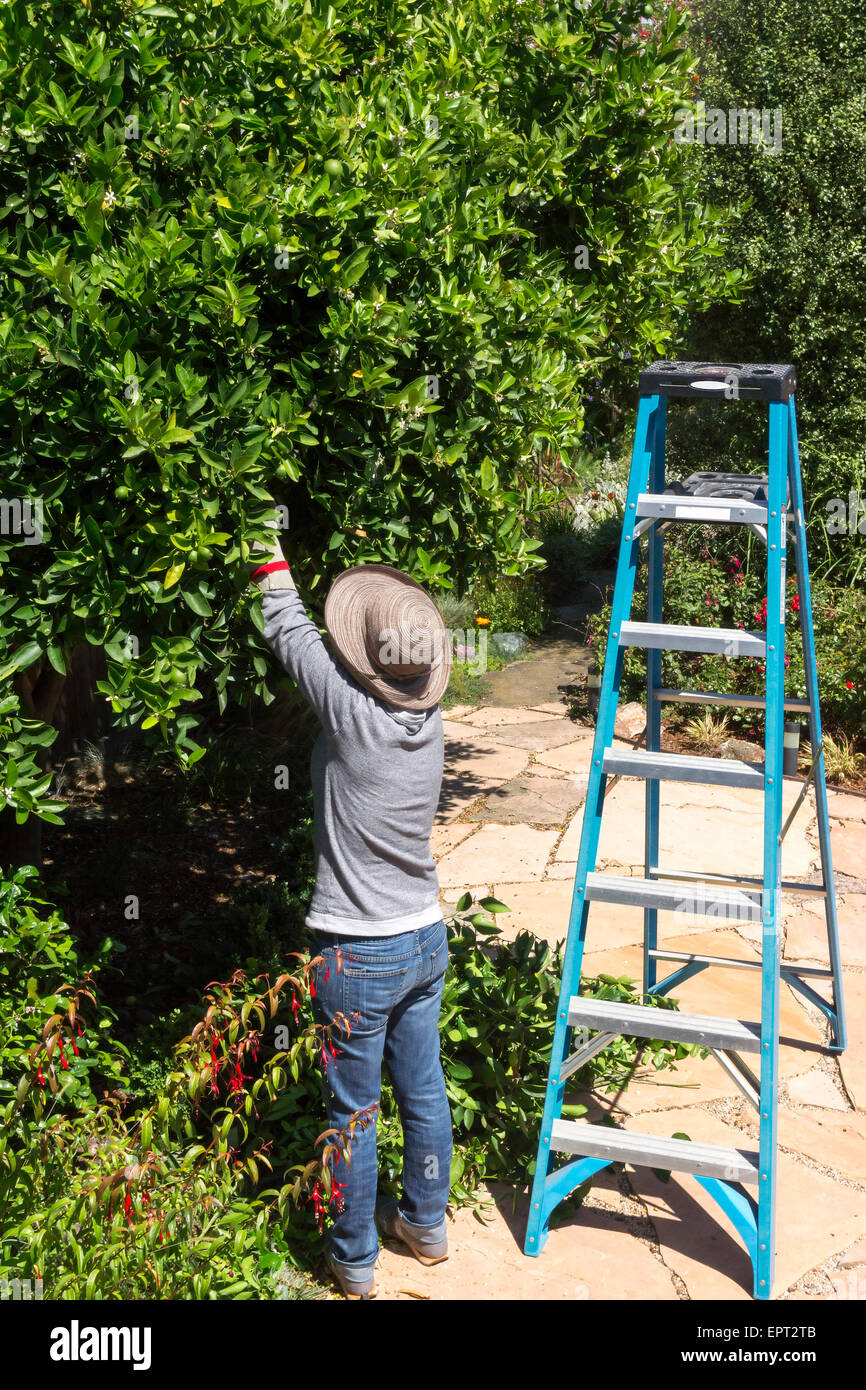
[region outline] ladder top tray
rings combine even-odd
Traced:
[[[793,365],[733,362],[681,361],[661,360],[641,371],[639,385],[640,396],[661,395],[678,398],[705,399],[725,399],[726,386],[735,388],[732,399],[788,402],[796,388],[796,370]]]
[[[715,471],[698,471],[691,474],[684,480],[672,480],[666,487],[663,495],[668,495],[681,497],[738,499],[766,503],[768,495],[768,478],[766,474],[749,474]]]

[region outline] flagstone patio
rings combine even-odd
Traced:
[[[553,1227],[540,1258],[523,1256],[528,1199],[496,1186],[483,1224],[468,1210],[457,1212],[450,1226],[450,1259],[441,1266],[425,1269],[398,1245],[385,1246],[378,1265],[379,1296],[388,1299],[749,1299],[752,1273],[743,1245],[698,1182],[675,1173],[665,1184],[647,1170],[626,1169],[618,1176],[603,1170],[582,1208]],[[497,920],[506,936],[525,928],[552,942],[565,940],[593,732],[570,721],[556,693],[554,665],[539,665],[535,687],[530,662],[490,678],[503,702],[450,710],[446,720],[446,780],[433,839],[444,903],[453,904],[465,890],[496,895],[513,910]],[[830,803],[849,1034],[849,1049],[839,1058],[824,1051],[827,1032],[822,1016],[786,985],[782,985],[778,1204],[775,1299],[866,1298],[866,857],[866,797],[832,790]],[[674,1071],[641,1072],[621,1094],[591,1096],[589,1119],[609,1113],[627,1128],[746,1148],[758,1145],[753,1111],[718,1063],[689,1058]],[[661,783],[661,863],[673,868],[761,874],[761,794],[696,784]],[[584,970],[641,977],[642,913],[637,909],[595,903],[590,911]],[[644,784],[623,778],[607,799],[597,867],[618,874],[643,873]],[[684,1010],[744,1018],[760,1017],[758,972],[714,967],[685,982],[675,994]],[[659,914],[660,944],[746,960],[759,958],[760,926]],[[827,965],[821,905],[796,894],[784,895],[785,959]],[[817,882],[820,868],[814,802],[810,792],[784,843],[785,878]],[[801,786],[785,783],[785,810],[793,805]]]

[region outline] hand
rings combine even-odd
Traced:
[[[255,547],[247,563],[248,575],[251,577],[264,566],[266,571],[256,575],[255,582],[262,591],[277,588],[295,588],[280,542],[280,534],[281,528],[276,511],[265,520],[265,525],[271,536],[271,544],[269,548]]]

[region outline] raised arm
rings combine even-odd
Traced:
[[[354,683],[325,646],[317,628],[307,615],[281,548],[275,522],[271,525],[274,535],[272,551],[251,563],[250,578],[262,592],[262,610],[264,621],[264,637],[283,667],[293,679],[328,731],[336,733],[342,726],[360,694]]]

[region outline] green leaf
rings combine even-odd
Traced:
[[[60,675],[67,675],[67,668],[62,646],[54,643],[49,643],[46,650],[47,656],[51,665]]]

